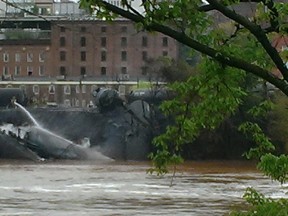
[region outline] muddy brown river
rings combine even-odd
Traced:
[[[188,162],[179,167],[171,187],[171,174],[161,178],[154,175],[150,175],[145,172],[150,167],[148,163],[130,162],[121,163],[117,162],[106,163],[71,161],[59,161],[35,163],[24,161],[0,160],[0,215],[42,215],[62,216],[101,215],[134,215],[187,215],[191,216],[226,215],[232,209],[245,208],[242,197],[246,187],[253,187],[268,196],[275,197],[288,197],[288,185],[281,185],[268,179],[256,170],[254,164],[243,162],[220,161],[200,162]]]

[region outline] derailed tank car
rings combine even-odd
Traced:
[[[171,99],[176,96],[175,95],[172,91],[166,88],[159,88],[155,89],[138,89],[131,91],[127,98],[128,103],[131,103],[136,100],[141,100],[145,101],[150,104],[152,104],[159,105],[162,101]]]
[[[53,159],[96,159],[133,160],[148,160],[147,156],[152,151],[151,141],[159,132],[159,125],[163,126],[155,110],[157,106],[151,105],[144,100],[135,100],[127,103],[124,99],[120,97],[117,91],[113,89],[103,88],[93,92],[95,107],[87,109],[79,109],[58,107],[54,108],[48,107],[32,107],[26,108],[38,122],[40,126],[36,125],[32,126],[25,115],[23,117],[20,109],[1,109],[0,121],[5,129],[7,123],[19,128],[23,126],[28,126],[25,136],[19,141],[13,137],[15,142],[8,142],[13,144],[13,149],[24,153],[29,150],[38,157]],[[84,138],[88,138],[91,145],[85,149],[80,146],[78,141]],[[6,133],[2,140],[2,144],[8,139],[9,133]],[[12,154],[6,151],[1,155],[7,157]],[[15,99],[17,95],[13,95],[7,103]]]

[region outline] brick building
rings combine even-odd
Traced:
[[[50,64],[50,49],[51,45],[50,40],[39,40],[31,39],[17,40],[11,39],[13,40],[0,40],[0,56],[1,54],[0,63],[2,71],[2,80],[11,79],[16,79],[20,77],[40,77],[49,76],[48,67],[46,66]]]
[[[118,20],[112,23],[97,20],[89,21],[74,21],[65,20],[63,21],[51,21],[51,32],[49,38],[27,39],[6,39],[0,40],[0,63],[2,70],[2,74],[6,77],[11,76],[15,78],[20,77],[53,77],[64,76],[65,79],[79,79],[80,77],[101,80],[129,80],[146,79],[146,60],[150,58],[156,59],[161,56],[168,56],[174,59],[178,59],[178,43],[169,37],[154,33],[149,33],[142,31],[137,31],[131,21],[125,20]]]
[[[146,69],[146,60],[150,58],[156,59],[161,56],[168,56],[174,59],[178,59],[178,43],[164,35],[136,30],[133,23],[127,20],[118,20],[112,23],[108,23],[100,20],[70,20],[65,19],[55,21],[51,20],[49,24],[50,30],[29,29],[8,29],[1,34],[0,47],[0,70],[2,70],[2,82],[0,82],[0,87],[20,87],[25,89],[29,98],[37,103],[55,102],[59,104],[65,104],[68,106],[86,106],[88,102],[92,99],[91,92],[98,86],[109,86],[118,89],[120,85],[122,94],[129,91],[131,85],[136,83],[135,81],[148,79],[148,75]],[[123,89],[123,82],[126,82],[126,88]]]
[[[174,59],[178,59],[178,43],[174,40],[158,33],[149,33],[142,31],[137,31],[133,23],[127,20],[119,20],[109,23],[102,21],[66,21],[52,22],[51,31],[51,48],[50,52],[52,57],[49,70],[52,76],[78,77],[83,76],[87,78],[96,78],[99,80],[134,80],[147,78],[146,65],[146,59],[151,58],[156,59],[161,56],[168,56]]]

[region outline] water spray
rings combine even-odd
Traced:
[[[39,123],[38,123],[34,117],[28,112],[29,111],[24,108],[26,107],[24,107],[20,104],[16,102],[16,100],[12,102],[18,107],[26,114],[36,127],[40,127]]]

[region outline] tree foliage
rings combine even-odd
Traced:
[[[161,109],[167,116],[171,115],[176,116],[173,124],[168,126],[165,134],[163,134],[154,139],[154,143],[159,151],[150,155],[153,160],[157,171],[168,172],[165,165],[182,160],[180,160],[181,151],[183,144],[192,142],[200,133],[204,129],[208,129],[208,130],[217,128],[221,122],[235,112],[237,108],[242,101],[241,98],[247,94],[239,87],[240,83],[244,81],[245,73],[237,73],[234,68],[224,67],[218,63],[210,59],[207,59],[198,66],[201,73],[190,77],[186,82],[175,82],[170,87],[176,93],[177,97],[162,104]]]
[[[288,200],[286,199],[273,200],[273,199],[265,197],[263,194],[257,192],[255,189],[251,188],[247,188],[244,197],[245,200],[251,205],[248,211],[242,212],[233,212],[229,215],[234,216],[261,216],[265,215],[268,216],[284,216],[288,215]]]
[[[195,74],[194,69],[194,68],[189,65],[189,64],[182,60],[177,61],[168,57],[160,57],[156,59],[150,58],[146,60],[146,72],[149,79],[150,80],[155,81],[163,81],[169,83],[177,81],[183,81],[187,80],[189,76]]]
[[[283,152],[288,153],[288,136],[286,126],[287,128],[288,122],[288,99],[284,94],[280,93],[276,94],[275,94],[273,98],[274,108],[271,114],[271,117],[269,123],[270,126],[268,130],[269,135],[279,146],[278,152]]]

